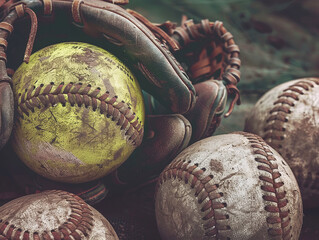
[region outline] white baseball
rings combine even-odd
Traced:
[[[286,82],[272,89],[262,96],[250,113],[246,118],[245,131],[251,132],[260,136],[270,145],[279,152],[289,165],[295,175],[301,191],[304,205],[307,208],[319,206],[319,152],[318,148],[319,136],[319,78],[305,78]]]
[[[303,214],[300,192],[296,181],[292,172],[281,156],[257,135],[241,132],[215,136],[197,142],[181,152],[161,174],[157,186],[155,206],[157,223],[162,239],[237,239],[298,239],[301,230]]]
[[[93,240],[118,240],[118,237],[110,223],[96,210],[84,202],[82,199],[75,195],[64,191],[52,190],[54,191],[46,191],[41,193],[29,195],[16,199],[0,207],[0,239],[14,239],[33,240],[52,239]]]

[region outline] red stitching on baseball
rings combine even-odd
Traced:
[[[209,175],[205,177],[203,175],[206,170],[205,168],[199,168],[199,164],[190,165],[190,162],[181,161],[171,165],[163,171],[159,178],[159,180],[156,188],[156,192],[158,191],[159,185],[169,179],[178,179],[190,185],[191,188],[195,188],[195,196],[199,204],[201,204],[201,212],[210,211],[201,219],[208,222],[204,223],[205,236],[214,236],[218,238],[218,230],[230,230],[230,226],[222,224],[216,225],[216,220],[225,220],[229,219],[229,215],[219,215],[215,213],[215,209],[219,209],[227,207],[227,203],[216,202],[215,200],[222,197],[224,193],[220,193],[216,191],[220,186],[217,184],[212,184],[208,182],[213,178],[213,175]]]
[[[278,96],[278,99],[274,103],[274,108],[270,110],[271,115],[266,119],[266,125],[263,130],[264,132],[263,139],[280,152],[280,150],[282,147],[281,141],[285,139],[284,133],[286,129],[284,126],[285,123],[289,121],[289,115],[295,105],[295,101],[299,101],[300,95],[301,95],[315,87],[315,85],[319,85],[319,80],[315,79],[307,79],[307,81],[303,80],[298,81],[282,91],[284,92]],[[302,183],[302,187],[307,188],[311,187],[316,186],[319,180],[317,174],[314,178],[311,172],[303,179],[303,174],[299,174],[299,184]],[[294,173],[298,176],[298,171]]]
[[[254,154],[259,155],[255,157],[255,161],[262,164],[257,167],[259,170],[264,171],[271,174],[271,178],[267,176],[261,175],[259,177],[265,184],[260,187],[266,193],[271,193],[271,195],[264,195],[263,199],[269,203],[265,208],[266,211],[272,213],[277,214],[277,216],[272,216],[267,218],[267,223],[272,224],[276,223],[280,223],[280,228],[272,227],[268,229],[268,233],[272,236],[281,236],[285,239],[291,239],[292,236],[291,231],[292,226],[290,225],[289,208],[287,211],[281,208],[286,207],[288,203],[288,199],[286,197],[286,192],[278,189],[285,184],[279,180],[281,175],[278,171],[278,166],[276,162],[275,163],[276,159],[273,154],[268,147],[268,144],[260,137],[253,134],[241,132],[239,133],[246,137],[249,141],[253,150]]]
[[[267,143],[267,140],[271,142],[272,139],[277,140],[284,140],[283,132],[285,131],[284,125],[283,127],[284,122],[288,122],[288,116],[291,112],[291,108],[295,105],[294,101],[299,101],[299,95],[303,95],[304,91],[308,91],[315,86],[310,82],[311,81],[319,86],[319,81],[314,79],[309,79],[309,81],[306,81],[301,80],[285,89],[284,89],[282,94],[278,96],[278,100],[274,102],[274,108],[270,110],[270,116],[266,120],[267,124],[264,130],[265,134],[263,138],[264,138]],[[282,146],[271,143],[272,146],[280,148]],[[272,131],[276,129],[276,132]]]
[[[52,82],[45,86],[42,84],[37,87],[33,86],[19,94],[18,107],[18,112],[23,119],[23,114],[29,115],[29,111],[34,112],[34,108],[39,108],[53,106],[56,104],[61,103],[63,107],[68,102],[72,107],[76,105],[80,107],[83,105],[87,108],[92,106],[92,110],[95,111],[99,108],[101,114],[105,115],[120,126],[121,130],[125,130],[125,134],[133,144],[138,146],[142,142],[143,132],[143,128],[139,119],[127,104],[123,101],[119,101],[117,96],[111,96],[108,91],[103,94],[99,97],[97,97],[100,92],[101,94],[100,88],[92,89],[91,85],[84,85],[81,83],[73,84],[75,83],[70,83],[65,86],[63,82],[58,85],[56,89],[53,89],[54,83]]]
[[[91,210],[83,200],[79,197],[73,194],[58,190],[52,191],[57,195],[69,202],[72,214],[67,218],[67,221],[60,226],[55,229],[51,230],[50,233],[45,231],[41,233],[37,232],[30,233],[28,230],[23,231],[21,228],[17,228],[16,226],[12,225],[7,221],[0,219],[0,223],[2,223],[0,226],[0,239],[7,239],[5,240],[13,239],[17,239],[18,236],[23,236],[24,240],[32,239],[70,239],[70,236],[77,240],[82,238],[78,232],[82,232],[86,237],[90,231],[93,225],[93,214]]]

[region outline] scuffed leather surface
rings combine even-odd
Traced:
[[[11,87],[8,82],[0,82],[0,149],[5,145],[9,138],[10,137],[13,125],[13,116],[14,112],[13,107],[14,106],[13,99],[13,94],[11,88]]]

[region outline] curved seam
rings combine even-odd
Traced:
[[[23,230],[17,227],[2,219],[1,218],[0,223],[3,222],[0,226],[0,236],[2,236],[6,239],[14,239],[22,237],[24,239],[29,240],[27,239],[40,238],[51,239],[66,238],[71,236],[75,239],[80,239],[81,237],[78,232],[82,232],[86,236],[87,232],[91,232],[91,228],[93,225],[93,214],[91,210],[83,200],[79,197],[73,194],[65,192],[58,190],[50,191],[50,192],[56,194],[68,202],[69,202],[71,211],[70,215],[66,217],[66,221],[61,225],[54,229],[50,230],[50,232],[44,231],[39,233],[38,231],[32,233],[27,230]]]
[[[224,193],[215,193],[219,186],[218,184],[209,184],[209,181],[214,178],[211,174],[203,178],[203,173],[205,172],[206,168],[199,169],[197,165],[189,166],[189,164],[184,162],[178,162],[173,164],[163,172],[159,178],[158,183],[156,189],[156,195],[159,187],[164,182],[169,179],[175,179],[184,180],[186,184],[190,184],[191,188],[195,188],[195,196],[201,206],[201,212],[207,212],[202,220],[208,223],[203,225],[205,236],[213,237],[214,235],[218,240],[218,230],[229,230],[231,229],[229,225],[218,226],[216,221],[221,220],[228,220],[230,216],[226,215],[216,215],[214,210],[224,208],[228,205],[225,203],[217,202],[213,201],[222,197]],[[228,240],[231,238],[227,238]]]
[[[127,105],[124,101],[119,101],[117,96],[111,97],[108,91],[100,95],[101,90],[98,88],[90,93],[92,87],[89,85],[85,86],[80,83],[76,84],[70,83],[66,85],[62,83],[57,86],[52,92],[53,84],[45,85],[41,84],[39,87],[35,88],[35,86],[28,89],[20,95],[19,93],[18,109],[22,118],[24,113],[29,116],[28,110],[34,111],[34,107],[41,109],[42,104],[45,108],[49,103],[53,106],[59,102],[63,105],[67,102],[71,104],[71,106],[77,105],[80,107],[84,104],[86,108],[90,105],[95,112],[98,107],[100,109],[100,113],[115,122],[123,130],[125,130],[125,134],[134,145],[138,145],[142,142],[143,132],[143,128],[138,118],[135,119],[136,114]],[[44,89],[42,93],[40,89]]]
[[[255,156],[255,160],[257,163],[261,163],[257,168],[258,170],[267,172],[271,174],[271,178],[264,175],[260,175],[259,178],[265,184],[260,187],[265,193],[275,194],[275,197],[268,195],[263,195],[263,199],[267,202],[269,202],[269,204],[265,206],[265,211],[272,213],[278,213],[277,217],[273,216],[267,217],[267,223],[272,224],[280,223],[280,228],[271,227],[268,229],[268,233],[273,236],[281,236],[285,239],[289,239],[293,236],[290,233],[292,228],[291,223],[289,206],[287,211],[282,209],[288,205],[288,200],[286,197],[286,191],[279,192],[280,187],[284,186],[284,182],[280,181],[281,175],[278,169],[278,165],[274,162],[277,160],[269,148],[267,143],[260,137],[253,134],[246,133],[242,133],[248,140]],[[276,204],[276,206],[271,205],[270,203]],[[275,181],[278,179],[279,181]],[[285,220],[285,218],[289,218]],[[288,227],[288,229],[284,229]]]
[[[299,101],[299,96],[304,94],[304,91],[311,91],[311,89],[315,87],[313,84],[319,85],[319,80],[313,79],[307,79],[307,81],[301,80],[293,84],[282,91],[283,93],[278,96],[278,100],[274,102],[274,107],[270,111],[270,116],[266,120],[266,124],[263,130],[264,133],[263,138],[264,140],[279,151],[279,153],[282,146],[280,143],[272,142],[275,141],[280,142],[284,140],[285,136],[284,135],[285,129],[283,125],[289,121],[288,115],[290,114],[292,109],[294,106],[294,101],[297,102]],[[299,184],[305,185],[304,182],[310,181],[314,180],[312,176],[307,176],[301,184],[299,179]]]

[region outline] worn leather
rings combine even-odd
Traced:
[[[175,156],[188,146],[191,137],[192,127],[186,118],[178,114],[168,115],[150,116],[146,119],[148,120],[147,133],[141,145],[130,157],[123,165],[121,165],[113,175],[116,183],[131,186],[147,182],[156,179],[163,169],[173,160]]]
[[[1,78],[0,80],[0,150],[5,145],[9,138],[10,137],[13,125],[14,106],[13,99],[13,95],[10,84],[6,82],[1,82]]]
[[[212,135],[218,127],[221,121],[223,115],[225,111],[225,107],[227,102],[227,91],[225,85],[220,81],[211,79],[203,82],[198,83],[194,85],[196,92],[196,103],[194,107],[187,113],[183,115],[188,119],[192,126],[192,131],[191,144],[201,139]],[[160,115],[169,114],[169,110],[162,105],[157,101],[150,95],[144,92],[145,109],[147,114]]]
[[[195,103],[195,89],[188,76],[167,48],[150,30],[121,7],[115,4],[98,0],[85,0],[80,3],[80,8],[81,23],[75,23],[72,14],[72,1],[68,0],[52,0],[52,14],[49,16],[44,16],[44,6],[42,0],[24,0],[20,1],[9,1],[0,5],[0,14],[1,20],[13,25],[19,17],[16,11],[11,6],[12,4],[16,5],[20,2],[25,4],[24,8],[35,12],[38,20],[42,24],[46,23],[50,26],[54,28],[55,22],[61,19],[74,23],[71,27],[80,29],[98,42],[103,39],[111,49],[117,51],[119,55],[124,58],[134,70],[141,85],[142,89],[148,92],[152,95],[161,103],[174,113],[184,113],[192,109]],[[12,93],[7,87],[1,86],[0,97],[1,122],[0,137],[0,148],[6,143],[11,132],[13,120],[13,108]],[[11,81],[6,79],[5,73],[6,67],[9,63],[1,58],[1,73],[3,76],[0,81]],[[9,35],[4,29],[0,29],[0,36],[9,42]],[[32,49],[32,40],[27,45],[27,49]],[[4,55],[7,49],[0,49]],[[36,20],[33,20],[32,25],[34,27]],[[36,30],[30,35],[35,36]],[[13,34],[18,35],[18,33],[13,30]],[[30,22],[26,18],[22,21]]]
[[[227,98],[231,99],[229,110],[223,115],[226,117],[230,115],[236,103],[240,105],[240,96],[239,91],[236,85],[240,80],[240,69],[241,61],[239,58],[239,48],[235,43],[233,39],[233,35],[223,27],[223,23],[219,21],[211,22],[206,18],[199,23],[195,24],[193,20],[183,16],[181,26],[177,27],[175,23],[168,21],[162,24],[154,24],[138,13],[132,10],[128,10],[133,16],[153,32],[157,36],[170,46],[170,50],[180,64],[183,65],[193,84],[209,81],[208,85],[202,84],[195,85],[196,95],[197,99],[195,105],[191,110],[184,114],[191,122],[193,126],[193,130],[192,143],[208,136],[211,136],[219,125],[223,114]],[[147,106],[150,112],[157,114],[161,114],[166,113],[160,104],[148,97],[149,103]],[[201,91],[200,95],[196,90]]]
[[[197,100],[194,108],[184,116],[191,122],[193,129],[193,133],[191,142],[195,142],[201,139],[212,135],[220,123],[221,117],[224,112],[227,101],[227,93],[226,88],[222,82],[217,80],[207,80],[209,81],[202,82],[195,85],[197,96]]]

